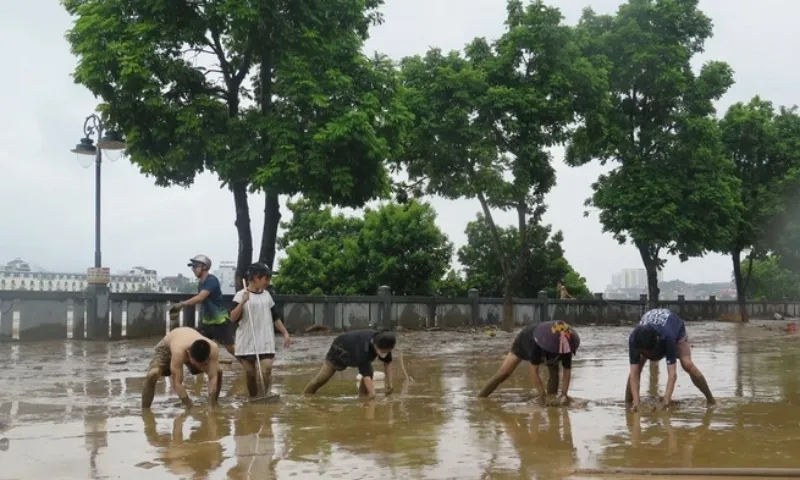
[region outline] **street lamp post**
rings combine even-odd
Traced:
[[[108,316],[110,299],[108,285],[108,269],[102,268],[101,239],[101,210],[102,150],[121,150],[125,148],[125,143],[118,132],[111,130],[105,131],[102,121],[95,113],[85,118],[83,129],[84,136],[71,152],[80,155],[87,155],[94,156],[95,170],[95,240],[94,267],[87,272],[88,287],[87,322],[87,328],[86,337],[92,339],[101,338],[108,328]],[[91,136],[96,136],[97,143],[93,140]]]

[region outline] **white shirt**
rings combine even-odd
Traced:
[[[249,299],[243,306],[243,312],[235,335],[235,355],[276,354],[274,327],[271,309],[276,303],[269,292],[265,290],[258,294],[250,292]],[[234,297],[234,302],[241,305],[244,289],[237,292]]]

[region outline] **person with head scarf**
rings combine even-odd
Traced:
[[[559,403],[563,403],[569,400],[568,395],[571,375],[572,359],[580,344],[580,339],[577,332],[568,324],[562,321],[549,321],[524,327],[517,336],[509,352],[500,368],[481,391],[478,397],[487,397],[512,374],[518,365],[523,361],[531,362],[530,377],[539,396],[552,395],[558,394],[559,382],[559,362],[562,366],[561,387],[561,393],[558,398]],[[543,363],[547,365],[549,373],[548,385],[546,391],[539,373],[539,366]]]

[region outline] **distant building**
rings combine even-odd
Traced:
[[[647,294],[648,285],[647,284],[647,270],[642,268],[640,269],[624,269],[617,273],[612,274],[611,279],[611,283],[608,285],[604,294],[607,299],[638,299],[641,294]],[[663,282],[663,271],[657,271],[657,278],[659,283]]]
[[[212,272],[218,279],[220,282],[223,295],[224,294],[235,294],[235,282],[236,262],[230,261],[221,261],[217,269]]]
[[[647,289],[647,273],[646,269],[624,269],[619,272],[612,275],[609,287],[613,289],[635,290],[636,289]],[[659,270],[657,274],[658,283],[663,281],[663,271]]]
[[[87,287],[87,273],[51,272],[32,269],[30,265],[19,257],[0,268],[0,290],[60,291],[84,291]],[[111,275],[109,285],[110,290],[117,293],[128,292],[150,292],[169,293],[176,290],[171,290],[160,283],[156,271],[141,266],[137,266],[128,271]]]
[[[168,276],[164,277],[159,281],[165,293],[170,293],[174,292],[179,293],[196,293],[198,284],[196,279],[187,277],[179,273],[177,276]]]

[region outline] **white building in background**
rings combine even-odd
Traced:
[[[32,269],[29,264],[20,258],[16,258],[0,269],[0,290],[60,291],[68,291],[72,292],[85,290],[88,286],[86,273],[65,273],[41,271]],[[155,270],[144,268],[146,267],[137,266],[127,271],[110,275],[109,289],[114,293],[135,292],[151,292],[170,293],[174,290],[167,286],[161,284]]]
[[[614,289],[636,290],[641,289],[647,289],[647,273],[645,269],[624,269],[617,273],[612,275],[610,287]],[[657,273],[657,278],[659,283],[663,281],[663,271],[659,270]]]
[[[230,261],[221,261],[217,269],[212,272],[218,279],[220,283],[222,292],[224,294],[235,294],[235,282],[236,262]]]

